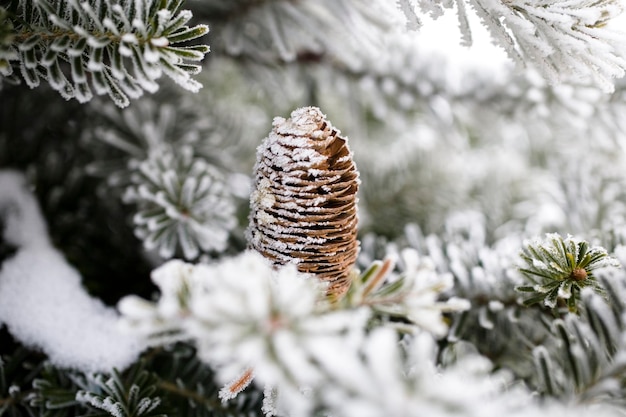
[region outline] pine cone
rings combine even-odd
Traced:
[[[277,264],[296,263],[301,272],[314,274],[322,280],[329,282],[328,296],[340,298],[350,286],[350,275],[358,253],[357,228],[357,201],[356,194],[359,183],[358,174],[345,138],[339,136],[340,132],[332,126],[317,107],[305,107],[293,111],[290,119],[275,117],[272,131],[257,150],[255,189],[251,197],[251,210],[248,237],[250,246]]]

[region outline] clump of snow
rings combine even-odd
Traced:
[[[120,369],[132,364],[144,346],[136,336],[122,332],[118,326],[118,315],[115,310],[104,305],[101,301],[90,296],[82,286],[80,275],[50,243],[44,220],[34,197],[26,188],[23,176],[16,172],[0,172],[0,219],[4,225],[3,240],[19,246],[15,256],[5,261],[0,268],[0,323],[6,325],[10,333],[23,344],[43,351],[56,366],[91,371],[111,371],[114,367]]]
[[[325,116],[317,107],[303,107],[292,111],[290,119],[285,120],[284,118],[278,117],[274,118],[273,125],[276,129],[277,133],[281,135],[306,136],[309,137],[314,131],[318,130],[321,122],[325,120]]]
[[[4,227],[3,235],[3,239],[10,244],[17,246],[46,245],[50,245],[45,222],[36,201],[34,196],[26,190],[26,183],[24,177],[17,172],[7,170],[5,171],[0,171],[0,224]]]

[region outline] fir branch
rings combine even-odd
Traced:
[[[623,408],[626,386],[623,382],[623,373],[626,366],[624,358],[624,324],[621,315],[617,320],[610,310],[616,310],[623,313],[624,303],[621,299],[614,303],[586,289],[581,300],[582,315],[568,315],[563,319],[556,319],[552,327],[553,339],[548,341],[542,346],[536,347],[533,353],[536,359],[536,389],[544,395],[566,399],[576,398],[579,403],[595,403],[599,401]],[[624,295],[624,282],[615,282],[615,278],[623,279],[623,273],[619,272],[620,278],[613,276],[607,271],[600,277],[604,284],[611,287],[611,291]]]
[[[159,378],[158,387],[168,405],[174,408],[178,415],[185,416],[210,417],[216,415],[236,416],[253,415],[259,415],[262,395],[254,386],[248,388],[245,394],[237,401],[224,402],[219,397],[220,384],[216,380],[216,374],[210,367],[200,361],[195,348],[188,344],[182,343],[177,343],[166,347],[152,349],[144,356],[145,366],[153,371]]]
[[[33,394],[29,404],[39,408],[41,414],[62,416],[83,411],[80,406],[80,402],[76,400],[76,393],[79,388],[76,382],[77,374],[54,367],[47,362],[41,371],[33,382]]]
[[[443,316],[449,323],[449,331],[442,342],[441,361],[447,363],[446,357],[455,355],[457,350],[468,344],[493,362],[496,367],[510,370],[517,378],[524,379],[529,377],[532,372],[531,352],[534,347],[542,344],[549,337],[551,317],[539,310],[522,308],[517,300],[519,296],[513,288],[521,282],[518,275],[511,273],[514,257],[507,250],[487,245],[486,219],[477,212],[462,212],[448,217],[443,229],[436,234],[425,235],[416,224],[406,225],[403,237],[389,243],[372,241],[369,236],[362,241],[362,256],[369,258],[376,245],[381,245],[380,251],[390,256],[408,246],[414,249],[423,257],[430,260],[439,275],[452,275],[454,284],[450,290],[441,294],[440,299],[456,297],[468,300],[471,309]]]
[[[138,213],[133,217],[136,235],[143,240],[147,250],[157,249],[160,256],[164,258],[172,258],[179,247],[186,259],[195,259],[202,253],[225,251],[230,231],[236,225],[235,210],[231,195],[220,172],[202,159],[195,156],[191,147],[185,146],[176,153],[170,148],[153,149],[147,160],[139,163],[136,172],[131,178],[133,185],[127,188],[124,198],[125,202],[138,204]]]
[[[249,392],[238,401],[224,403],[218,397],[219,386],[216,385],[214,372],[197,358],[195,349],[186,344],[177,344],[167,347],[148,350],[139,361],[123,372],[113,371],[109,374],[85,374],[72,370],[56,368],[47,363],[31,372],[34,378],[31,390],[13,390],[18,394],[4,402],[0,399],[0,405],[32,407],[39,415],[49,417],[61,417],[69,415],[117,415],[137,417],[144,415],[171,415],[209,417],[217,414],[232,417],[257,414],[260,409],[260,393]]]
[[[247,165],[245,161],[253,154],[253,146],[248,144],[253,130],[240,121],[244,114],[233,114],[222,104],[207,106],[207,98],[199,95],[184,95],[168,84],[151,98],[138,99],[131,108],[122,110],[96,100],[89,106],[88,113],[96,126],[87,133],[89,144],[87,150],[94,158],[86,168],[86,172],[103,180],[102,186],[108,186],[110,195],[115,195],[115,201],[125,200],[134,204],[126,206],[137,213],[149,207],[156,209],[155,202],[149,202],[146,196],[129,197],[143,185],[153,192],[157,193],[162,185],[149,181],[142,170],[146,169],[159,171],[172,169],[182,181],[213,178],[212,189],[203,201],[220,195],[226,197],[218,204],[224,207],[213,223],[208,217],[203,219],[199,211],[210,212],[201,202],[201,192],[196,190],[197,201],[181,201],[169,191],[165,194],[173,205],[189,213],[196,211],[194,219],[203,223],[200,227],[208,230],[210,223],[228,232],[226,237],[215,238],[210,249],[199,247],[201,253],[213,255],[223,250],[239,252],[243,247],[243,228],[237,226],[245,224],[244,218],[247,214],[249,191],[248,177],[236,171]],[[142,237],[144,225],[137,224],[136,229]],[[184,171],[192,165],[197,166],[193,172]],[[186,256],[195,257],[189,252],[176,252]],[[207,171],[198,171],[199,166],[207,166]],[[239,217],[240,222],[236,222],[235,215]],[[192,236],[191,241],[200,241]],[[223,222],[218,221],[218,217],[223,218]],[[198,175],[195,179],[188,177]],[[217,193],[211,197],[213,191]]]
[[[165,411],[162,406],[160,397],[154,395],[157,389],[156,384],[157,380],[155,376],[142,369],[139,365],[128,370],[122,375],[116,369],[109,377],[102,374],[88,375],[84,382],[82,389],[76,392],[76,401],[91,408],[101,410],[115,417],[138,417],[142,416],[151,417],[166,417]]]
[[[441,310],[453,309],[463,305],[441,304],[434,301],[442,286],[429,281],[422,283],[424,276],[414,277],[414,266],[406,259],[408,279],[398,287],[392,283],[377,290],[372,286],[367,294],[358,290],[353,293],[373,296],[362,303],[353,296],[352,301],[357,305],[331,305],[324,297],[323,286],[312,277],[301,277],[292,266],[282,268],[274,274],[269,263],[256,252],[247,252],[235,258],[211,265],[192,265],[173,260],[156,270],[152,277],[163,292],[157,304],[128,297],[119,306],[128,326],[149,335],[159,333],[164,323],[170,323],[183,331],[181,338],[190,338],[198,348],[200,358],[215,367],[218,380],[230,380],[244,369],[253,368],[261,383],[280,387],[279,397],[296,395],[303,386],[317,390],[325,384],[337,384],[349,390],[349,383],[354,377],[345,374],[332,364],[337,361],[359,366],[353,342],[361,339],[370,315],[368,309],[380,308],[383,314],[405,317],[423,328],[441,335],[441,327],[445,327],[440,315]],[[361,281],[367,288],[376,274],[370,273]],[[386,335],[386,344],[395,342],[395,331]],[[290,301],[295,293],[298,297],[298,304]],[[329,352],[335,352],[338,358],[330,357]],[[367,371],[356,368],[361,375]],[[233,274],[237,274],[238,279],[233,281]]]
[[[437,273],[431,260],[427,258],[420,258],[417,252],[411,249],[402,250],[400,262],[404,265],[401,274],[393,274],[394,262],[390,256],[383,262],[375,261],[359,276],[353,277],[348,293],[335,308],[352,309],[363,307],[370,308],[374,315],[372,321],[379,320],[384,323],[389,320],[391,327],[395,325],[398,331],[412,333],[424,329],[439,337],[447,335],[448,327],[441,313],[457,312],[468,310],[470,306],[468,301],[456,297],[441,301],[443,293],[450,290],[453,284],[451,275]]]
[[[32,351],[21,345],[12,342],[10,338],[6,334],[2,334],[3,348],[12,347],[12,352],[8,353],[4,353],[0,357],[0,414],[14,416],[29,416],[36,415],[39,408],[33,401],[37,396],[36,390],[32,387],[39,373],[44,369],[44,362],[45,358],[40,354]],[[6,348],[2,350],[6,352]]]
[[[569,1],[533,2],[521,0],[502,1],[486,0],[459,0],[440,3],[429,1],[418,2],[424,14],[436,10],[435,16],[440,15],[444,8],[452,8],[456,3],[463,39],[471,42],[469,27],[465,10],[466,2],[472,7],[492,36],[493,41],[503,48],[519,66],[533,66],[551,83],[568,82],[591,82],[607,92],[614,91],[614,79],[624,76],[626,65],[626,58],[620,39],[624,35],[606,25],[622,12],[622,5],[616,0],[589,1],[585,0]]]
[[[519,269],[534,285],[517,287],[518,291],[532,294],[524,301],[524,305],[532,305],[542,303],[557,314],[558,310],[566,305],[569,311],[576,312],[582,289],[588,287],[603,295],[604,291],[595,278],[593,271],[600,268],[621,266],[617,260],[608,256],[606,249],[599,247],[590,247],[586,241],[576,239],[570,236],[564,239],[559,234],[547,234],[545,240],[541,241],[527,242],[520,256],[525,263]]]
[[[15,53],[4,60],[18,61],[13,65],[20,68],[22,79],[32,88],[39,86],[41,78],[45,80],[66,99],[75,98],[82,103],[91,100],[94,90],[97,95],[107,94],[120,107],[128,106],[130,98],[138,98],[144,91],[155,92],[158,88],[157,80],[164,73],[185,89],[197,92],[201,85],[190,77],[199,72],[200,66],[187,62],[201,61],[210,48],[203,45],[181,46],[176,45],[198,38],[208,32],[208,27],[203,25],[192,27],[185,26],[191,17],[191,12],[179,10],[180,1],[173,0],[157,3],[153,0],[130,1],[115,5],[109,0],[99,2],[59,1],[38,0],[33,3],[26,1],[16,2],[12,17],[14,28],[10,50]]]

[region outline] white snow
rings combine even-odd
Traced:
[[[313,131],[318,130],[319,123],[325,117],[317,107],[303,107],[292,111],[290,119],[286,120],[282,118],[274,118],[274,126],[278,134],[284,135],[305,136],[309,136]]]
[[[90,296],[82,286],[80,275],[50,243],[43,218],[34,197],[25,187],[25,180],[20,174],[10,171],[0,171],[0,217],[5,226],[3,239],[19,247],[15,256],[4,261],[0,269],[0,323],[4,324],[15,338],[25,345],[42,350],[56,366],[78,369],[85,371],[111,371],[114,367],[121,369],[131,364],[144,347],[136,336],[122,332],[118,326],[118,315],[115,310],[104,305],[101,301]]]
[[[35,199],[31,193],[27,191],[25,181],[22,175],[13,171],[0,171],[0,217],[2,220],[0,223],[4,228],[3,237],[6,242],[13,245],[18,246],[50,245],[49,239],[47,233],[47,228]]]

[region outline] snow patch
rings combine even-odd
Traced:
[[[23,175],[10,171],[0,172],[0,218],[4,225],[3,240],[19,246],[15,256],[5,261],[0,268],[0,323],[6,325],[10,333],[23,344],[43,351],[56,366],[90,371],[110,371],[114,368],[122,369],[134,362],[144,346],[135,335],[122,332],[118,325],[119,317],[115,310],[106,306],[99,300],[90,296],[81,285],[81,276],[50,243],[44,220],[34,197],[26,188]]]
[[[34,196],[26,188],[26,182],[24,178],[19,172],[8,171],[0,171],[0,226],[4,226],[4,240],[10,244],[17,246],[46,245],[50,245],[45,222],[36,201]]]

